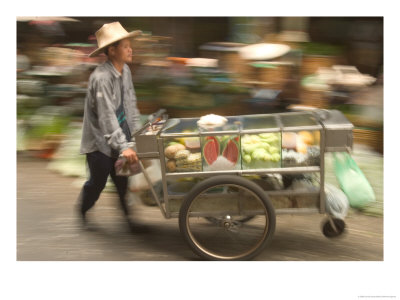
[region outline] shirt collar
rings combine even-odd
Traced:
[[[114,66],[111,61],[107,60],[105,63],[105,67],[106,66],[108,70],[110,70],[113,75],[117,78],[123,77],[122,76],[122,74],[118,72]]]

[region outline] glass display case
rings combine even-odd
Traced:
[[[197,172],[202,171],[202,167],[201,150],[199,132],[197,125],[197,118],[183,118],[181,119],[169,119],[161,135],[163,142],[165,161],[166,173],[180,172]]]
[[[164,150],[166,173],[181,172],[218,171],[284,168],[307,166],[320,166],[321,125],[311,112],[300,112],[292,113],[249,115],[226,117],[227,121],[224,125],[204,128],[198,125],[199,118],[191,118],[169,119],[161,135]]]
[[[241,169],[240,137],[240,121],[238,117],[226,117],[227,121],[224,125],[212,128],[205,128],[199,127],[201,139],[200,137],[202,159],[202,166],[204,171],[215,171],[236,170]]]
[[[312,113],[292,113],[290,114],[283,114],[279,116],[282,124],[282,167],[313,166],[320,166],[320,153],[321,133],[322,127]]]
[[[242,166],[242,170],[252,169],[273,168],[277,168],[281,167],[281,136],[280,127],[278,123],[278,119],[272,115],[244,115],[241,120],[241,144]]]

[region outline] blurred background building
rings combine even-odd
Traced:
[[[89,59],[87,55],[96,48],[95,32],[105,23],[119,21],[128,31],[140,29],[144,34],[133,42],[134,58],[131,68],[140,110],[144,117],[160,108],[166,108],[170,117],[183,117],[200,116],[210,113],[229,115],[275,112],[315,108],[339,109],[353,122],[355,142],[367,145],[377,151],[383,153],[383,17],[17,17],[17,150],[28,152],[47,159],[70,158],[68,174],[74,175],[81,171],[83,158],[78,155],[83,106],[89,75],[98,64],[105,60],[104,56]]]

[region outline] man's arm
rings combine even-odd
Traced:
[[[98,116],[99,126],[101,131],[103,135],[110,147],[120,152],[121,153],[126,150],[129,149],[127,140],[124,133],[119,125],[115,112],[115,108],[113,98],[113,86],[111,81],[102,79],[98,79],[94,84],[94,90],[93,90],[95,102],[96,111]]]

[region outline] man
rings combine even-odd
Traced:
[[[108,58],[105,63],[98,66],[90,76],[87,94],[85,101],[82,138],[80,152],[86,154],[87,162],[91,177],[85,182],[80,195],[78,209],[84,225],[87,226],[86,214],[89,209],[94,206],[106,184],[109,174],[116,187],[123,212],[132,230],[142,228],[132,222],[125,198],[128,181],[127,177],[116,176],[114,165],[119,155],[125,156],[130,163],[136,162],[138,158],[134,150],[128,144],[131,140],[131,134],[141,127],[140,114],[136,104],[136,98],[130,70],[126,63],[132,63],[132,51],[130,39],[142,33],[138,30],[128,33],[119,22],[104,24],[96,33],[98,48],[88,56],[92,57],[104,52]]]

